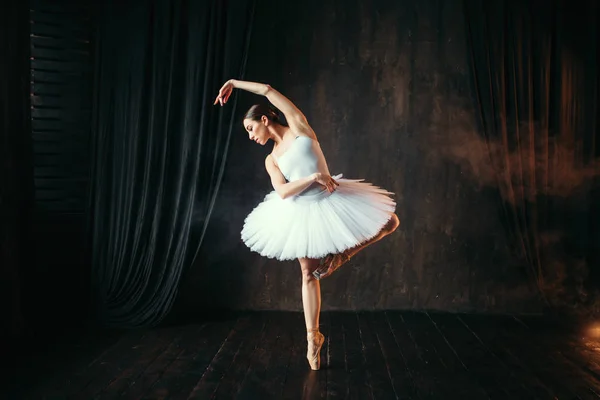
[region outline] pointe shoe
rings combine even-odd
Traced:
[[[317,270],[323,270],[327,268],[334,258],[335,254],[328,254],[327,256],[322,259],[317,268]]]
[[[324,335],[320,332],[318,328],[315,328],[307,331],[307,338],[308,344],[307,355],[307,359],[312,370],[320,370],[320,351],[324,343]]]
[[[329,267],[329,266],[333,260],[335,255],[333,254],[328,254],[327,256],[323,258],[317,267],[312,273],[313,276],[318,280],[320,279],[321,275],[327,271]]]
[[[349,261],[351,257],[344,252],[332,255],[328,255],[320,265],[313,272],[313,276],[318,280],[320,280],[328,276],[329,276],[343,265]]]

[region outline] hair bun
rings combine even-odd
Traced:
[[[260,118],[264,115],[270,120],[283,125],[287,127],[287,123],[282,122],[278,113],[275,108],[269,105],[263,104],[255,104],[245,113],[244,119],[260,120]]]

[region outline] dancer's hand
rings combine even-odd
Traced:
[[[213,105],[215,105],[218,103],[220,103],[222,107],[228,100],[234,88],[233,80],[229,80],[222,86],[215,101]]]
[[[315,173],[313,176],[315,181],[320,184],[326,187],[329,192],[331,193],[340,185],[332,177],[326,174],[319,173]]]

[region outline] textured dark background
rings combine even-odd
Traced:
[[[478,136],[468,63],[465,26],[461,2],[429,1],[360,1],[294,2],[260,1],[257,10],[246,79],[270,83],[293,100],[304,111],[319,138],[333,174],[340,173],[349,178],[363,178],[396,193],[401,227],[392,235],[365,250],[335,274],[322,282],[323,309],[419,308],[500,312],[509,310],[525,312],[540,310],[536,291],[522,263],[511,258],[506,239],[484,141]],[[244,218],[272,187],[262,164],[272,145],[262,148],[249,141],[240,123],[233,142],[220,195],[198,263],[189,270],[182,288],[179,310],[208,307],[301,310],[301,284],[299,263],[268,260],[248,250],[238,238]],[[240,97],[240,117],[250,104],[265,100],[247,93],[236,93]]]
[[[597,139],[600,84],[597,65],[600,55],[596,29],[600,7],[589,1],[554,0],[548,8],[542,0],[487,2],[473,0],[323,1],[288,2],[260,0],[255,5],[245,79],[268,83],[292,99],[305,113],[320,139],[332,173],[366,180],[396,193],[401,226],[395,233],[357,255],[349,264],[322,282],[323,309],[427,309],[493,312],[539,312],[549,304],[600,312],[599,243],[600,143]],[[76,321],[93,315],[91,256],[90,184],[95,179],[91,161],[96,155],[93,128],[94,88],[111,78],[99,75],[96,62],[115,55],[98,53],[99,21],[112,21],[89,2],[32,0],[4,15],[4,30],[19,37],[2,42],[9,59],[16,61],[6,75],[21,74],[0,92],[9,116],[3,130],[2,188],[3,244],[0,250],[8,296],[14,300],[15,325],[21,313],[36,324]],[[237,116],[223,180],[196,263],[187,266],[181,280],[168,287],[180,292],[172,316],[195,315],[198,311],[224,308],[247,309],[302,310],[299,263],[266,259],[250,251],[239,239],[245,217],[272,188],[263,163],[273,144],[261,147],[249,141],[240,121],[247,107],[266,99],[244,92],[235,92]],[[212,33],[231,23],[231,2],[212,2]],[[127,20],[127,9],[100,2],[123,18],[134,32],[144,34],[148,22]],[[228,63],[244,59],[225,45],[209,49]],[[213,187],[218,163],[210,169],[201,168],[203,184]],[[137,0],[139,6],[177,7],[189,3]],[[228,41],[215,35],[199,45],[198,52]],[[203,231],[205,212],[194,214],[193,232]],[[200,110],[214,120],[227,118],[232,109],[220,112]],[[202,135],[227,134],[209,124]],[[155,32],[156,38],[169,42],[169,33]],[[204,96],[210,85],[199,85],[197,95]],[[102,153],[103,161],[114,161],[114,155]],[[29,84],[30,106],[22,88]],[[482,88],[489,74],[490,87]],[[218,59],[213,69],[222,70]]]
[[[72,321],[89,316],[89,265],[86,252],[86,230],[90,172],[91,109],[93,80],[93,62],[94,10],[88,2],[31,0],[29,4],[30,53],[31,148],[33,160],[34,200],[31,218],[31,239],[27,246],[32,262],[20,273],[27,283],[24,287],[24,308],[29,315],[41,325],[49,321]]]

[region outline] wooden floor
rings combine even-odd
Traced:
[[[342,398],[365,399],[600,399],[600,342],[537,317],[495,316],[413,312],[378,312],[366,313],[322,312],[321,329],[327,338],[322,353],[322,370],[311,372],[305,359],[306,341],[303,315],[298,313],[264,312],[260,313],[241,313],[209,322],[122,332],[99,332],[67,336],[49,348],[13,368],[10,391],[0,398],[64,398],[227,399],[318,399]]]

